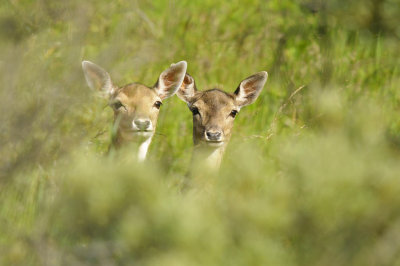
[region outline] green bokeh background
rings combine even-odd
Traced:
[[[181,1],[95,1],[5,0],[0,3],[0,224],[0,265],[400,265],[400,69],[400,4],[398,0],[332,1],[303,0]],[[219,173],[214,174],[196,169],[193,177],[188,177],[192,148],[192,128],[191,114],[184,103],[175,96],[165,101],[161,110],[156,134],[149,150],[149,160],[141,166],[134,162],[131,151],[125,151],[115,157],[106,155],[112,122],[112,112],[105,101],[95,96],[86,85],[81,68],[81,60],[90,60],[107,69],[116,84],[122,85],[135,81],[152,86],[161,72],[174,62],[186,59],[189,71],[201,91],[215,87],[233,92],[242,79],[258,71],[268,71],[269,79],[258,100],[242,110],[236,118],[233,135]],[[190,181],[190,188],[182,189]]]

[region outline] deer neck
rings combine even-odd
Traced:
[[[154,133],[152,132],[127,133],[122,132],[118,131],[114,139],[113,140],[112,145],[117,149],[119,149],[125,146],[129,146],[132,147],[137,150],[136,155],[137,153],[137,158],[139,162],[143,162],[146,158],[149,146],[150,146]]]
[[[215,170],[215,171],[219,170],[220,166],[226,146],[226,144],[224,144],[220,146],[215,147],[204,144],[199,144],[194,146],[192,159],[192,163],[194,163],[206,166],[209,170]]]

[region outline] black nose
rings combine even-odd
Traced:
[[[206,134],[208,140],[213,141],[219,141],[221,138],[222,133],[219,131],[207,131]]]
[[[138,119],[134,121],[135,125],[141,130],[145,130],[149,128],[150,124],[150,120]]]

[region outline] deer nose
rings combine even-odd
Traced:
[[[221,137],[222,135],[221,131],[211,130],[209,130],[205,132],[206,138],[206,140],[211,141],[221,141]]]
[[[134,120],[134,123],[136,127],[140,130],[147,130],[149,128],[151,123],[150,120],[146,119],[138,119]]]

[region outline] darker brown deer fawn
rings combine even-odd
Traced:
[[[196,152],[205,154],[206,163],[213,169],[218,169],[222,159],[223,154],[231,136],[233,124],[236,116],[242,108],[254,102],[259,95],[267,80],[268,76],[267,72],[263,71],[251,76],[242,81],[233,93],[228,93],[218,89],[214,89],[203,91],[198,91],[196,87],[194,79],[188,74],[186,74],[183,82],[177,93],[179,98],[186,102],[193,115],[193,130],[194,152],[192,160],[197,160]]]

